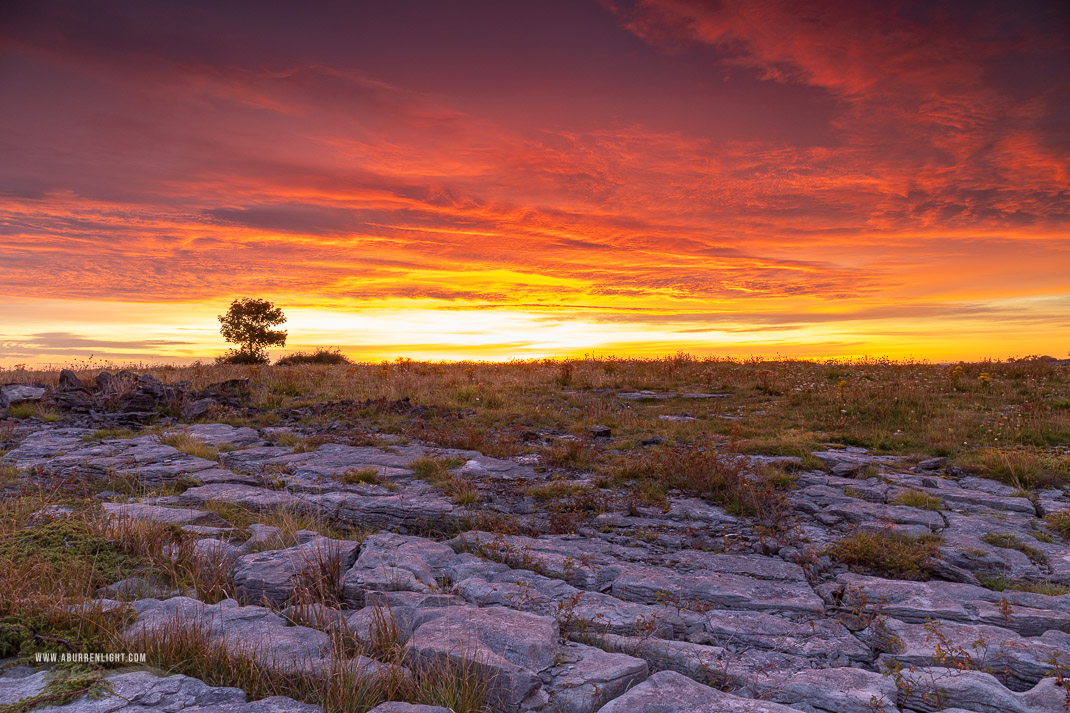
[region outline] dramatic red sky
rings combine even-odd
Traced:
[[[6,2],[0,14],[0,365],[86,359],[187,361],[223,351],[215,317],[237,296],[268,297],[287,310],[292,348],[335,345],[356,358],[501,358],[575,354],[878,355],[940,359],[1065,354],[1070,343],[1070,19],[1064,2],[838,2],[653,0],[301,2]]]

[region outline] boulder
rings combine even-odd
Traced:
[[[878,673],[855,668],[805,669],[794,674],[785,681],[772,694],[772,700],[791,705],[805,704],[816,710],[829,713],[896,713],[897,688],[893,678]]]
[[[403,702],[392,701],[381,704],[367,713],[454,713],[449,709],[438,706],[414,704]]]
[[[224,527],[229,524],[219,515],[213,511],[188,508],[173,508],[141,503],[112,503],[106,502],[101,505],[107,515],[117,518],[126,518],[175,525],[201,525],[217,527]]]
[[[823,612],[823,602],[805,582],[770,581],[743,575],[706,571],[684,574],[673,568],[641,565],[624,567],[622,574],[612,583],[611,594],[624,600],[650,604],[667,604],[684,608],[710,609],[716,607],[751,610],[769,610],[811,612]]]
[[[67,392],[79,390],[85,390],[85,385],[77,376],[74,371],[67,369],[63,369],[60,373],[58,381],[58,391]]]
[[[363,605],[365,593],[369,591],[399,591],[430,592],[438,586],[438,580],[445,575],[449,564],[457,555],[448,545],[423,538],[385,533],[380,533],[366,538],[362,543],[360,555],[344,577],[344,592],[346,601],[358,605]]]
[[[200,713],[208,711],[215,713],[319,713],[320,706],[298,702],[286,697],[274,696],[247,703],[245,693],[236,688],[210,686],[199,680],[182,675],[158,676],[148,671],[133,671],[122,673],[109,673],[104,677],[107,685],[99,694],[84,696],[59,706],[49,706],[47,710],[56,713],[104,713],[135,710],[139,713]],[[16,668],[0,674],[0,704],[12,703],[16,700],[40,694],[49,679],[61,676],[42,671],[30,677],[15,678],[19,672]],[[39,684],[41,689],[35,692],[29,684]],[[7,700],[12,694],[19,695],[14,700]]]
[[[872,653],[837,620],[822,617],[809,621],[796,621],[763,612],[715,610],[705,614],[705,627],[713,643],[724,646],[753,647],[774,651],[790,652],[797,655],[824,660],[834,660],[842,657],[847,661],[870,661]]]
[[[651,676],[621,696],[611,701],[600,709],[598,713],[798,713],[797,709],[776,703],[741,698],[704,685],[673,671],[662,671]]]
[[[186,636],[195,631],[208,640],[225,648],[230,655],[249,657],[273,671],[319,673],[329,668],[332,648],[328,635],[315,629],[291,625],[287,620],[265,608],[253,606],[240,606],[235,600],[225,600],[212,606],[187,597],[174,597],[163,601],[152,599],[135,601],[133,605],[138,619],[125,630],[123,637],[130,645],[136,647],[140,638],[145,635],[164,636],[180,632]]]
[[[284,605],[303,587],[317,590],[323,588],[334,591],[339,591],[343,574],[352,564],[360,547],[358,542],[318,537],[312,541],[290,548],[257,552],[246,554],[238,558],[233,571],[233,581],[238,600],[246,603],[279,607]]]
[[[451,663],[472,668],[488,681],[488,695],[492,704],[509,713],[518,713],[523,702],[542,687],[538,674],[552,666],[558,650],[558,623],[551,618],[500,608],[451,607],[444,609],[418,612],[413,634],[407,645],[407,655],[417,664]]]
[[[924,713],[935,713],[952,709],[961,709],[975,713],[1057,713],[1066,709],[1067,691],[1058,685],[1055,678],[1046,678],[1026,692],[1013,692],[1002,686],[993,675],[979,671],[937,667],[923,667],[904,671],[904,685],[899,688],[899,707]]]
[[[9,384],[0,387],[0,408],[7,408],[12,405],[25,402],[36,402],[41,400],[47,392],[48,388],[22,384]]]
[[[644,660],[622,654],[607,652],[597,648],[575,643],[570,643],[562,647],[558,657],[560,662],[549,671],[549,681],[545,686],[550,702],[550,709],[556,713],[594,713],[605,703],[623,693],[646,678],[648,674],[648,665]]]

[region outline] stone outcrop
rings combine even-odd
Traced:
[[[298,452],[279,444],[282,430],[199,423],[184,428],[187,436],[221,452],[219,460],[200,459],[162,443],[156,433],[109,439],[63,424],[29,427],[0,459],[24,473],[108,479],[120,473],[148,490],[164,484],[167,495],[132,497],[110,492],[102,504],[103,516],[168,524],[193,539],[192,552],[224,575],[223,601],[201,602],[148,575],[131,577],[99,589],[100,606],[114,610],[129,602],[137,616],[125,632],[129,642],[182,630],[274,671],[323,676],[342,670],[370,675],[417,675],[424,667],[449,664],[487,683],[491,710],[515,713],[619,713],[667,711],[769,713],[927,713],[939,709],[973,713],[1057,711],[1067,698],[1053,677],[1059,661],[1070,662],[1070,594],[1039,594],[1070,580],[1070,546],[1048,531],[1037,515],[1070,507],[1066,493],[1048,489],[1034,503],[1002,484],[951,475],[942,463],[901,463],[853,449],[817,453],[827,471],[800,471],[790,494],[795,519],[780,540],[757,532],[750,521],[704,500],[671,493],[664,507],[617,503],[606,489],[603,509],[566,535],[544,534],[549,519],[525,492],[548,477],[530,464],[416,443],[387,448],[329,443]],[[938,539],[934,566],[915,582],[851,569],[829,557],[827,547],[853,532],[889,532]],[[107,674],[117,690],[129,691],[142,710],[307,711],[306,705],[280,698],[248,703],[240,692],[218,693],[196,680],[138,674]],[[56,392],[131,402],[167,389],[129,374],[85,384],[66,374]],[[464,505],[414,472],[414,460],[446,457],[450,474],[489,496],[478,505]],[[13,668],[0,675],[9,690],[32,696],[46,685],[43,673]],[[442,708],[397,701],[378,706],[378,713],[441,713]],[[508,519],[499,533],[473,526],[490,513]],[[940,510],[906,506],[915,492],[930,496]],[[383,640],[401,654],[405,669],[381,652]],[[332,537],[295,528],[330,524]],[[42,519],[69,515],[60,508],[41,510]],[[250,518],[231,522],[218,514],[233,511]],[[376,477],[354,481],[353,471],[373,471]],[[585,491],[598,490],[592,477],[579,481]]]

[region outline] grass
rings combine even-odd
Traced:
[[[647,493],[655,499],[663,499],[670,490],[678,490],[686,494],[708,499],[722,506],[731,514],[754,517],[761,525],[773,530],[781,530],[789,521],[790,508],[785,497],[768,479],[748,474],[744,458],[700,448],[669,447],[650,448],[639,454],[620,455],[601,471],[615,485],[645,484]]]
[[[205,443],[183,431],[177,431],[160,436],[161,444],[170,446],[191,456],[207,460],[218,460],[221,452],[219,448]]]
[[[18,482],[18,470],[16,466],[12,464],[0,464],[0,489],[6,488],[15,484]]]
[[[95,430],[91,433],[82,437],[83,442],[92,442],[115,439],[130,439],[142,434],[128,428],[109,428]]]
[[[1043,552],[1027,544],[1015,535],[1007,533],[987,533],[980,538],[984,542],[993,546],[1006,549],[1013,549],[1021,552],[1027,556],[1032,563],[1039,565],[1047,565],[1047,559]]]
[[[1066,540],[1070,540],[1070,511],[1060,511],[1047,514],[1043,519],[1048,528],[1058,536]]]
[[[245,365],[131,366],[168,383],[188,381],[195,390],[232,378],[250,378],[252,406],[284,409],[329,401],[393,401],[406,398],[429,410],[418,427],[386,409],[352,413],[352,425],[432,441],[446,447],[472,448],[502,457],[544,451],[546,447],[520,438],[530,431],[567,433],[578,423],[609,423],[620,442],[634,442],[655,434],[672,444],[699,444],[722,441],[738,452],[801,456],[807,469],[819,468],[809,452],[830,443],[857,445],[887,453],[950,457],[959,465],[988,460],[980,474],[1031,483],[1066,480],[1066,456],[1055,456],[1049,449],[1070,441],[1070,410],[1065,407],[1070,371],[1040,359],[962,364],[959,370],[946,365],[872,359],[818,362],[756,359],[740,361],[679,355],[652,359],[527,360],[504,363],[430,363],[406,361],[358,364]],[[582,442],[552,455],[551,467],[592,468],[607,459],[604,451],[584,450]],[[672,393],[713,392],[733,394],[726,399],[622,401],[615,393],[642,389]],[[56,384],[59,372],[5,368],[5,382]],[[697,420],[686,423],[662,422],[657,416],[689,412]],[[1019,449],[1040,465],[1000,462]],[[82,367],[77,375],[90,382],[97,370]],[[990,376],[987,386],[977,380],[982,371]],[[765,380],[771,393],[754,387]],[[1000,454],[979,455],[990,448]]]
[[[412,471],[414,476],[431,484],[438,490],[451,497],[454,503],[465,506],[478,504],[482,499],[478,488],[472,481],[451,471],[466,463],[465,458],[451,457],[438,457],[424,456],[413,460],[408,463],[408,468]]]
[[[378,653],[380,660],[387,664],[380,674],[372,675],[356,670],[342,658],[332,658],[323,675],[310,675],[286,667],[274,666],[255,648],[244,649],[228,646],[226,640],[212,636],[209,630],[176,619],[126,642],[126,647],[146,653],[150,664],[170,673],[181,673],[204,681],[210,685],[240,687],[252,700],[281,695],[303,702],[321,705],[325,713],[364,713],[384,702],[394,700],[447,707],[459,713],[485,713],[488,684],[472,664],[459,666],[447,662],[418,664],[405,661],[400,638],[372,637],[390,642],[384,650],[366,648],[345,633],[336,634],[333,643],[336,652],[351,655],[359,653]]]
[[[417,478],[433,483],[451,477],[450,470],[460,467],[466,462],[464,459],[452,457],[448,458],[440,458],[425,456],[410,461],[407,466]]]
[[[944,507],[944,503],[942,499],[938,497],[922,491],[913,489],[906,489],[896,494],[889,502],[890,504],[917,508],[935,511],[941,511]]]
[[[1003,577],[992,577],[978,576],[981,585],[993,591],[1002,591],[1009,590],[1020,591],[1051,596],[1059,596],[1070,594],[1070,586],[1058,584],[1046,581],[1033,581],[1013,580]]]
[[[996,480],[1023,490],[1030,490],[1037,487],[1044,488],[1060,487],[1070,483],[1070,457],[1053,455],[1035,448],[985,448],[972,453],[961,461],[963,466],[980,476]]]
[[[55,670],[44,689],[38,695],[21,699],[11,704],[0,706],[0,713],[25,713],[46,706],[61,706],[84,696],[91,700],[96,699],[110,691],[110,687],[104,679],[102,670],[96,667],[86,666],[68,668]]]
[[[333,539],[347,539],[359,541],[367,534],[364,530],[345,527],[332,521],[318,511],[292,507],[282,507],[258,511],[249,509],[237,504],[224,501],[207,501],[200,508],[216,513],[236,528],[246,532],[251,524],[256,524],[277,527],[281,530],[279,547],[290,547],[297,543],[296,533],[301,530],[315,531],[324,536]]]
[[[897,579],[917,580],[929,578],[933,564],[938,556],[939,536],[909,537],[885,530],[877,531],[865,531],[859,530],[851,533],[827,549],[826,554],[856,570],[871,572]]]
[[[273,438],[277,446],[290,447],[294,453],[302,453],[314,451],[325,442],[322,439],[314,437],[308,437],[292,432],[280,432]]]
[[[385,701],[398,700],[450,707],[461,713],[484,713],[488,686],[473,665],[404,661],[404,640],[385,631],[372,642],[338,641],[335,649],[374,655],[388,665],[383,675],[365,675],[336,659],[323,676],[289,673],[267,666],[250,651],[235,651],[188,622],[178,622],[132,641],[121,636],[133,617],[130,609],[105,610],[91,603],[96,588],[133,575],[150,576],[168,585],[192,589],[207,604],[231,597],[228,562],[212,562],[194,553],[195,539],[170,526],[138,520],[105,518],[89,489],[65,483],[52,490],[25,490],[17,496],[0,500],[0,573],[0,658],[29,662],[35,653],[93,652],[130,650],[147,653],[151,665],[165,672],[186,673],[212,685],[241,687],[253,699],[280,694],[320,706],[329,713],[363,713]],[[51,682],[41,695],[0,710],[23,713],[38,705],[60,705],[81,696],[107,692],[104,676],[109,665],[75,666],[56,664]],[[338,603],[341,565],[327,556],[302,577],[297,587],[302,602]],[[69,514],[51,519],[37,515],[44,506],[56,504],[71,508]],[[293,515],[289,529],[311,524]],[[407,662],[411,675],[400,666]]]
[[[343,483],[351,485],[386,485],[388,481],[385,481],[380,474],[378,469],[374,467],[367,467],[358,469],[351,469],[344,472],[340,478]]]
[[[8,407],[7,412],[8,417],[18,419],[23,419],[36,418],[48,423],[56,422],[62,419],[62,414],[58,411],[35,402],[22,402]]]

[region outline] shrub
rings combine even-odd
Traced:
[[[337,350],[320,349],[310,353],[298,352],[286,356],[276,361],[276,366],[289,366],[315,364],[324,365],[333,365],[352,364],[351,360]]]
[[[367,467],[358,469],[349,469],[342,474],[341,479],[343,483],[351,485],[359,485],[363,484],[374,485],[384,485],[385,482],[379,473],[378,469],[374,467]]]
[[[227,354],[217,357],[215,361],[217,365],[262,365],[270,362],[266,354],[253,353],[249,353],[238,350],[228,350]]]

